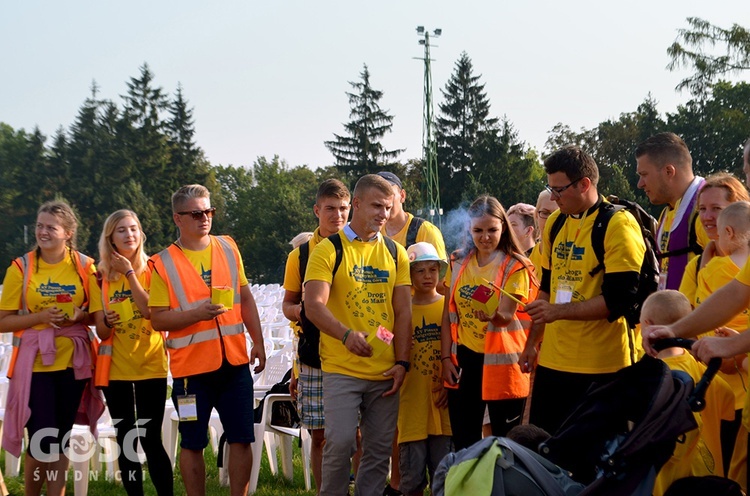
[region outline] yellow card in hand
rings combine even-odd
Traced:
[[[493,315],[498,307],[499,301],[498,292],[487,286],[483,285],[479,285],[471,296],[471,304],[473,309],[483,311],[488,315]]]
[[[131,302],[129,298],[125,298],[121,300],[116,302],[112,302],[109,304],[109,308],[117,313],[119,318],[118,318],[117,322],[120,323],[128,322],[134,318],[134,314]]]
[[[56,295],[56,301],[55,306],[62,311],[65,316],[68,320],[72,320],[74,316],[74,310],[75,310],[71,294],[66,293]]]
[[[222,286],[211,287],[211,300],[212,304],[219,304],[224,306],[228,310],[233,309],[234,293],[232,287]]]

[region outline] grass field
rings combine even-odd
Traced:
[[[293,456],[294,470],[294,481],[289,481],[281,475],[275,476],[271,473],[264,448],[258,485],[255,495],[260,496],[282,495],[287,496],[315,496],[315,491],[306,491],[304,487],[304,481],[302,473],[301,453],[299,448],[295,443]],[[205,452],[206,464],[206,494],[210,496],[215,495],[229,495],[229,488],[220,486],[215,456],[209,446]],[[123,496],[125,492],[121,484],[104,480],[103,470],[99,475],[98,480],[90,480],[88,492],[89,496]],[[7,488],[12,496],[22,496],[24,492],[23,477],[6,477],[5,480]],[[175,467],[175,495],[185,495],[185,489],[178,467]],[[147,496],[157,496],[154,488],[149,479],[147,469],[144,469],[144,491]],[[66,494],[73,495],[73,481],[68,480]],[[0,461],[4,469],[4,451]]]

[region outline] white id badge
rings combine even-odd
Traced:
[[[571,283],[567,281],[559,281],[557,289],[555,299],[555,304],[561,304],[570,303],[572,299],[573,287]]]
[[[660,291],[665,290],[667,285],[667,273],[665,272],[660,272],[659,274],[658,289]]]
[[[196,395],[186,395],[177,397],[179,417],[179,421],[197,421],[197,412]]]

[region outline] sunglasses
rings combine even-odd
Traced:
[[[205,210],[197,210],[191,211],[177,212],[178,215],[191,215],[194,220],[202,220],[204,215],[209,219],[213,218],[216,211],[216,207],[212,207]]]

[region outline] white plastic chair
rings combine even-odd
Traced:
[[[168,443],[165,447],[173,468],[176,462],[177,444],[179,429],[179,416],[177,410],[175,409],[171,411],[169,418],[172,426],[168,429],[169,435]],[[213,408],[209,421],[209,441],[215,455],[218,454],[219,439],[223,433],[223,428],[217,411]]]
[[[261,422],[254,425],[255,433],[255,442],[252,446],[253,458],[248,494],[253,494],[257,488],[258,477],[261,461],[263,444],[265,444],[272,473],[276,474],[278,470],[278,464],[276,460],[276,447],[280,447],[281,455],[281,471],[287,479],[293,480],[292,449],[292,440],[301,435],[301,429],[276,426],[271,423],[271,413],[273,404],[279,401],[292,401],[292,396],[288,394],[272,394],[267,396],[266,395],[262,413]],[[311,490],[309,451],[304,449],[305,440],[303,437],[303,467],[306,489]],[[280,442],[270,447],[268,443],[264,443],[264,439],[268,439],[269,436],[280,436]]]

